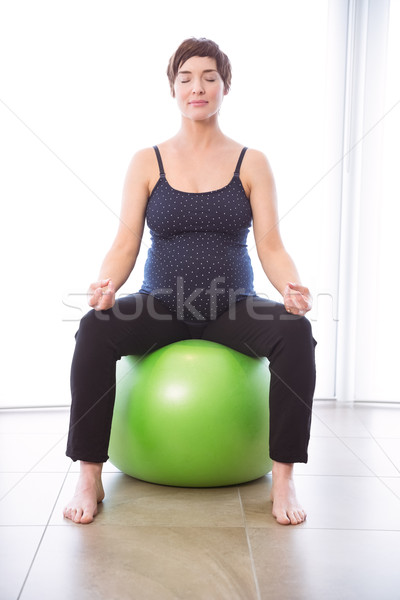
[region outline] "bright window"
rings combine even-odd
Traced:
[[[169,57],[183,38],[193,35],[214,38],[232,59],[234,83],[221,111],[221,125],[226,133],[246,145],[264,150],[272,165],[278,186],[282,234],[304,281],[314,292],[316,307],[310,316],[318,343],[318,397],[334,397],[337,284],[338,278],[338,212],[340,208],[340,171],[335,165],[341,153],[346,19],[345,3],[322,0],[251,1],[246,4],[239,0],[203,1],[200,8],[179,0],[139,3],[124,0],[111,4],[105,0],[25,1],[3,2],[0,35],[1,66],[0,123],[1,196],[2,200],[2,337],[4,354],[0,406],[69,405],[69,368],[79,319],[86,310],[85,292],[89,283],[97,277],[100,263],[116,232],[123,180],[131,155],[141,147],[153,145],[174,134],[180,119],[169,92],[165,69]],[[254,245],[250,239],[249,248],[256,274],[256,291],[274,296],[259,266]],[[141,283],[147,241],[145,237],[138,264],[124,291],[136,291]]]
[[[365,140],[363,150],[362,188],[358,267],[359,277],[357,302],[358,320],[356,334],[356,350],[354,400],[400,402],[400,392],[398,384],[400,323],[398,305],[400,294],[400,281],[397,267],[400,255],[399,221],[400,217],[400,182],[399,177],[400,129],[400,0],[392,0],[386,14],[382,10],[385,6],[379,5],[380,15],[376,14],[378,6],[370,7],[370,15],[374,28],[370,35],[371,52],[367,55],[365,101],[365,130],[375,127]]]

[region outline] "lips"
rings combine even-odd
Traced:
[[[192,101],[188,104],[200,106],[204,105],[208,103],[207,101]]]

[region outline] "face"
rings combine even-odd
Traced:
[[[203,120],[211,117],[217,114],[223,100],[225,93],[223,81],[217,70],[216,62],[214,58],[193,56],[180,66],[174,85],[174,91],[178,106],[183,116],[195,120]]]

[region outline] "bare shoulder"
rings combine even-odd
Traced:
[[[149,193],[158,178],[158,173],[157,162],[155,152],[153,147],[147,147],[138,150],[134,153],[129,163],[126,176],[126,185],[138,185],[147,189]]]
[[[275,186],[274,179],[271,167],[267,157],[262,151],[248,147],[243,162],[241,172],[241,179],[246,190],[251,194],[256,189],[262,188],[267,189]]]
[[[146,168],[146,166],[150,167],[153,165],[155,158],[155,152],[153,147],[145,147],[147,148],[140,149],[135,152],[132,157],[129,164],[129,168],[134,168],[132,169],[141,168]]]
[[[252,148],[248,148],[245,155],[245,161],[243,162],[243,166],[246,170],[250,171],[262,171],[271,175],[272,175],[271,167],[267,157],[262,151]]]

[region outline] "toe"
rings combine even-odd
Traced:
[[[298,509],[298,520],[299,518],[300,522],[304,522],[306,518],[306,512],[302,509]]]
[[[93,517],[94,517],[93,512],[88,509],[84,510],[79,522],[87,524],[92,522],[94,520]]]
[[[298,512],[296,511],[290,511],[288,515],[290,519],[291,524],[297,525],[300,521],[300,518]]]
[[[305,519],[305,512],[300,509],[296,510],[294,510],[289,513],[291,524],[295,524],[294,525],[302,523]]]
[[[82,514],[82,509],[77,509],[75,512],[75,514],[73,520],[75,523],[79,523],[81,522]]]
[[[75,517],[76,511],[76,510],[70,507],[66,509],[65,513],[65,517],[73,521]]]
[[[289,517],[286,513],[286,512],[281,511],[276,517],[276,518],[279,524],[285,525],[289,525],[291,523],[291,519]]]

